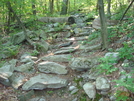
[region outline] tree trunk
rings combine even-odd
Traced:
[[[17,22],[20,26],[24,32],[25,33],[26,33],[26,29],[24,25],[19,18],[12,8],[11,4],[8,0],[7,4],[7,8],[10,9],[10,10],[14,15],[17,21]],[[26,34],[25,35],[26,37]]]
[[[129,9],[132,5],[134,1],[134,0],[132,0],[128,7],[125,11],[123,15],[120,20],[121,21],[122,21],[125,15]]]
[[[111,4],[111,0],[107,0],[108,4],[107,11],[108,18],[110,19],[111,15],[111,10],[110,12]]]
[[[49,0],[50,9],[50,13],[53,14],[53,12],[54,0]]]
[[[102,47],[103,51],[105,48],[107,51],[108,47],[108,37],[107,28],[106,19],[104,11],[104,5],[103,0],[98,0],[99,12],[100,19],[101,25],[101,31],[102,43]]]
[[[63,15],[67,14],[68,6],[68,0],[63,0],[62,6],[61,15]]]

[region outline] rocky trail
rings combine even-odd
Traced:
[[[101,50],[101,39],[98,33],[94,35],[95,30],[89,26],[78,27],[74,27],[70,25],[66,25],[63,30],[55,33],[54,28],[60,26],[56,23],[52,24],[48,24],[47,35],[49,32],[49,37],[51,36],[56,38],[44,40],[43,41],[44,37],[47,37],[43,30],[45,30],[45,27],[41,30],[37,32],[29,31],[28,32],[31,39],[30,40],[31,44],[36,43],[36,45],[34,44],[34,49],[37,48],[42,52],[37,56],[33,56],[27,53],[33,52],[33,48],[26,42],[22,46],[18,55],[13,59],[9,59],[0,69],[0,82],[3,84],[0,84],[0,101],[115,101],[115,97],[109,94],[113,88],[109,78],[103,74],[99,74],[95,69],[99,63],[97,58],[103,57],[111,54],[117,58],[117,53],[107,53]],[[20,43],[24,42],[23,32],[17,34],[17,36],[13,36],[12,41],[14,43]],[[19,40],[15,39],[19,37]]]

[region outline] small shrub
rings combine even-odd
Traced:
[[[98,69],[100,73],[104,73],[109,74],[117,70],[118,69],[114,67],[114,63],[116,63],[116,59],[114,58],[106,57],[101,58],[99,59],[100,63],[97,68]]]

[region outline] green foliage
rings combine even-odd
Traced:
[[[74,78],[73,82],[74,81],[77,85],[77,88],[81,89],[82,88],[79,83],[84,80],[82,79],[84,78]]]
[[[40,54],[39,53],[37,50],[33,50],[31,53],[29,52],[26,53],[32,56],[36,56]]]
[[[1,54],[0,59],[5,58],[16,56],[19,52],[20,46],[18,45],[7,44],[5,45],[2,44],[0,47],[0,52]]]
[[[120,91],[116,91],[116,96],[115,94],[116,97],[116,101],[127,101],[129,99],[127,95],[126,97],[127,92]]]
[[[89,35],[88,40],[82,41],[82,44],[92,44],[92,40],[100,36],[100,32],[98,31],[97,31],[93,32],[93,33]]]
[[[55,91],[47,91],[48,94],[51,94]]]
[[[117,85],[114,87],[124,87],[129,90],[129,92],[125,91],[120,91],[122,90],[116,91],[115,97],[116,95],[117,101],[126,101],[131,98],[129,98],[130,93],[129,95],[130,92],[134,92],[134,88],[133,83],[134,85],[134,80],[132,76],[133,76],[134,72],[134,68],[130,73],[122,72],[120,73],[126,76],[127,77],[119,80],[114,80],[114,83],[115,81]]]
[[[5,63],[7,62],[5,61],[0,61],[0,69],[4,64]]]
[[[119,56],[121,59],[122,60],[129,59],[127,60],[132,60],[134,51],[134,43],[132,46],[128,46],[130,45],[126,42],[123,43],[124,47],[120,48],[119,51]]]
[[[124,87],[128,89],[129,91],[134,92],[134,88],[133,83],[134,85],[134,79],[132,77],[134,73],[134,68],[130,73],[122,72],[120,73],[126,76],[126,78],[118,80],[114,80],[117,84],[116,88],[117,87]]]
[[[103,72],[107,74],[109,74],[117,70],[116,66],[115,68],[114,65],[116,62],[116,58],[106,57],[101,58],[99,59],[100,63],[97,67],[97,69],[98,69],[100,73],[104,73]]]

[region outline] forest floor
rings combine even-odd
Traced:
[[[69,90],[68,92],[68,87],[64,87],[66,88],[54,89],[35,90],[34,93],[35,95],[31,97],[40,96],[41,96],[45,97],[46,101],[91,101],[84,91],[82,87],[79,87],[79,91],[78,92],[74,94],[70,94]],[[11,87],[7,87],[1,84],[0,85],[0,101],[19,101],[18,99],[18,95],[26,93],[25,91],[17,90],[16,90]],[[83,53],[84,54],[83,57],[99,57],[103,57],[107,51],[103,51],[100,49],[94,51],[94,50],[90,52],[84,53],[83,50],[76,50],[76,51],[72,53],[68,53],[70,54],[74,57],[81,57]],[[81,72],[80,72],[73,70],[68,67],[68,63],[59,63],[66,66],[68,70],[68,73],[65,75],[59,75],[59,77],[67,79],[69,83],[73,83],[74,81],[76,84],[75,79],[77,78],[86,72],[87,71]],[[19,59],[21,55],[27,52],[31,53],[33,51],[33,47],[27,44],[23,44],[19,50],[19,53],[14,57],[6,59],[5,61],[9,61],[9,60],[14,58],[15,59]],[[46,54],[42,53],[41,52],[38,56],[38,59],[44,56],[46,56],[50,54],[54,54],[52,52],[56,50],[54,49],[53,49]],[[122,46],[122,44],[119,44],[113,43],[109,45],[109,48],[113,48],[114,49],[118,48]],[[109,75],[109,77],[112,80],[119,77],[119,73],[117,71],[115,74],[111,75]],[[60,42],[56,40],[58,39],[53,39],[55,40],[52,40],[51,44],[60,44],[65,43],[68,41],[64,41]],[[79,45],[80,42],[76,41],[73,41],[73,45],[75,46]],[[62,39],[66,36],[66,32],[60,32],[63,34],[61,38]],[[100,101],[98,100],[102,97],[99,96],[97,100],[94,101]],[[117,64],[117,67],[121,65],[119,64],[121,63]],[[79,79],[78,79],[78,82],[82,81]],[[108,99],[104,101],[111,101]],[[104,75],[107,77],[108,77],[108,76]],[[50,41],[49,39],[48,42]],[[19,65],[21,64],[16,64]]]

